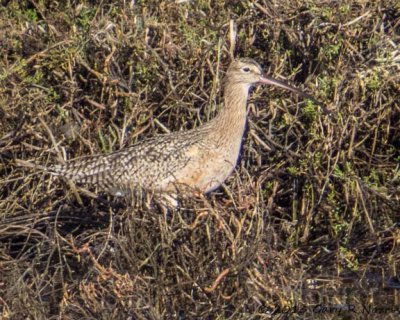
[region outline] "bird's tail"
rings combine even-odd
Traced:
[[[15,159],[15,164],[18,166],[30,168],[44,171],[48,172],[49,170],[50,169],[46,167],[41,165],[30,162],[20,159]]]
[[[47,171],[55,175],[63,176],[74,181],[84,183],[97,183],[101,182],[106,174],[110,169],[110,163],[107,157],[101,156],[90,156],[85,158],[81,158],[76,161],[72,160],[62,165],[55,165],[47,169]]]
[[[83,171],[76,170],[76,166],[73,166],[69,163],[62,165],[56,165],[48,167],[19,159],[15,159],[15,165],[19,166],[33,169],[39,171],[36,173],[44,172],[48,173],[52,175],[65,177],[76,182],[90,182],[98,179],[98,177],[87,175],[82,174]],[[91,197],[96,198],[97,196],[93,193],[87,190],[79,188],[82,192]],[[79,203],[83,202],[78,195],[77,195]]]
[[[57,176],[61,176],[79,183],[101,183],[111,179],[109,172],[112,166],[112,161],[110,161],[109,157],[99,156],[90,156],[88,157],[69,161],[65,164],[55,165],[48,167],[36,164],[23,160],[17,159],[16,164],[20,166],[31,168],[43,171]]]
[[[49,173],[53,175],[60,176],[65,176],[69,178],[68,174],[67,165],[59,165],[51,166],[49,167],[34,163],[20,159],[15,159],[15,164],[18,166],[33,169],[39,171],[36,173],[44,172]]]

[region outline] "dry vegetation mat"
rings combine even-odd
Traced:
[[[399,166],[400,158],[400,6],[398,1],[266,1],[54,1],[40,0],[20,1],[0,0],[0,319],[6,319],[335,319],[398,319],[400,312],[399,250],[400,196]],[[112,152],[139,141],[170,131],[191,129],[212,119],[220,110],[222,77],[233,56],[254,58],[270,75],[295,85],[324,103],[332,113],[326,116],[317,105],[268,86],[253,89],[249,103],[249,119],[238,166],[224,186],[206,196],[182,197],[179,208],[166,210],[147,194],[126,199],[113,197],[86,186],[76,186],[35,169],[16,166],[16,159],[47,167],[83,155]]]

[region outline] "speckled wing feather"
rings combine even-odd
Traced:
[[[191,161],[191,156],[188,151],[194,145],[201,144],[203,134],[198,131],[194,130],[190,132],[178,132],[161,136],[144,141],[108,155],[98,155],[80,158],[69,161],[67,164],[54,166],[48,170],[54,174],[60,175],[77,182],[97,185],[100,189],[110,190],[114,193],[134,188],[157,189],[165,189],[167,183],[173,183],[174,179],[174,174],[185,167]]]
[[[173,193],[181,190],[208,193],[219,187],[229,176],[237,164],[246,124],[247,112],[246,106],[250,87],[257,83],[262,83],[276,86],[299,94],[304,97],[309,98],[307,94],[280,81],[263,76],[260,65],[251,59],[240,59],[232,62],[227,71],[224,83],[224,105],[216,117],[207,123],[193,130],[176,132],[147,140],[124,149],[107,155],[100,155],[77,159],[69,162],[65,165],[55,166],[49,169],[44,167],[45,171],[58,175],[64,176],[77,182],[93,184],[102,189],[111,193],[124,195],[126,191],[138,188]]]

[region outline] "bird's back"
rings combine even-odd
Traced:
[[[224,106],[216,117],[209,122],[193,130],[177,132],[153,138],[108,155],[93,156],[72,161],[65,165],[52,167],[51,171],[55,174],[62,175],[77,182],[94,184],[101,188],[115,193],[138,188],[175,192],[177,188],[187,187],[206,193],[215,189],[222,184],[235,168],[239,153],[247,117],[246,108],[249,89],[251,85],[260,81],[262,73],[259,65],[252,60],[244,59],[232,62],[227,71],[224,89]]]
[[[49,171],[56,175],[60,175],[77,182],[91,184],[95,185],[102,189],[110,191],[114,193],[122,193],[126,190],[135,188],[152,189],[167,191],[173,189],[175,183],[181,183],[181,176],[186,167],[197,160],[196,157],[201,155],[202,151],[206,153],[209,146],[204,139],[207,134],[206,130],[191,130],[183,132],[175,132],[170,134],[162,135],[146,140],[107,155],[102,154],[93,156],[84,157],[69,161],[64,165],[57,165],[52,167]]]

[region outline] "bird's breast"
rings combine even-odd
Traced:
[[[213,191],[221,185],[233,171],[236,165],[240,149],[241,140],[233,144],[224,144],[223,147],[217,147],[211,143],[208,145],[197,145],[187,150],[186,155],[187,159],[189,159],[186,166],[167,179],[163,181],[161,188],[170,190],[173,188],[187,187],[206,193]]]

